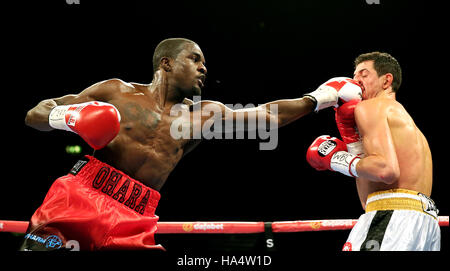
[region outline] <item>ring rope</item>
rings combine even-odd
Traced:
[[[265,222],[236,222],[224,221],[222,222],[199,221],[195,222],[158,222],[156,234],[182,234],[209,233],[230,234],[261,233],[265,232]],[[330,231],[333,230],[351,230],[358,220],[354,219],[325,219],[323,220],[308,220],[286,221],[271,222],[272,232],[277,233],[288,232]],[[0,220],[0,232],[25,233],[28,227],[29,222],[23,221]],[[438,220],[440,227],[449,227],[449,216],[439,216]]]

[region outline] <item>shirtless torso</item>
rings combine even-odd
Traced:
[[[234,120],[240,114],[244,114],[246,119],[250,112],[264,114],[266,121],[275,122],[277,127],[281,127],[311,112],[314,108],[314,103],[308,98],[286,99],[270,102],[253,108],[233,110],[216,101],[200,101],[198,106],[194,105],[192,100],[186,99],[199,94],[204,83],[206,72],[203,53],[196,43],[187,43],[184,48],[175,59],[166,58],[161,61],[160,68],[155,74],[151,84],[128,83],[118,79],[111,79],[97,83],[76,94],[67,95],[59,98],[43,100],[35,107],[29,111],[25,121],[27,125],[42,131],[54,130],[48,125],[48,117],[51,110],[58,105],[78,104],[93,101],[99,101],[112,104],[119,110],[121,117],[119,133],[105,148],[97,151],[94,156],[100,160],[122,171],[133,178],[156,190],[160,190],[170,174],[182,157],[196,146],[200,141],[194,133],[199,133],[205,122],[212,119],[210,114],[200,114],[199,118],[193,117],[194,113],[208,105],[223,116],[231,115]],[[171,125],[176,118],[178,124],[191,130],[189,137],[174,138],[171,134]],[[269,109],[273,103],[278,107],[278,113],[272,113]],[[178,114],[172,115],[171,110],[176,106]]]
[[[368,195],[373,192],[397,188],[401,188],[418,191],[430,197],[432,186],[432,159],[430,150],[426,139],[403,106],[392,98],[384,97],[379,97],[364,101],[359,104],[355,113],[357,124],[363,140],[366,154],[373,155],[389,152],[396,156],[391,159],[397,160],[399,173],[401,173],[391,183],[379,182],[375,182],[363,177],[357,179],[357,186],[358,192],[361,202],[364,207]],[[382,149],[387,147],[387,151]]]
[[[105,148],[96,152],[95,156],[106,163],[118,168],[156,190],[160,190],[170,173],[175,167],[185,153],[195,147],[199,140],[177,139],[177,140],[170,136],[170,127],[174,119],[179,117],[170,115],[170,107],[161,108],[157,106],[154,98],[145,85],[133,84],[123,84],[121,91],[116,93],[109,102],[115,105],[121,113],[121,129],[117,137]],[[183,110],[190,110],[187,105]],[[185,121],[189,124],[189,118]]]
[[[359,198],[364,209],[368,194],[373,192],[398,188],[413,190],[430,196],[432,188],[432,159],[430,149],[426,139],[404,107],[396,99],[396,94],[392,89],[393,76],[389,73],[385,75],[378,76],[374,68],[373,61],[365,61],[357,65],[354,78],[363,86],[363,101],[358,104],[355,110],[355,120],[362,139],[365,152],[365,158],[361,160],[357,167],[360,178],[356,179]]]
[[[118,79],[110,79],[93,85],[76,95],[67,95],[59,98],[44,100],[31,112],[36,112],[35,116],[42,116],[42,121],[32,115],[30,119],[35,128],[42,130],[49,130],[45,125],[45,117],[52,108],[57,105],[82,103],[92,101],[100,101],[112,104],[119,110],[121,117],[121,124],[119,133],[106,147],[95,152],[95,157],[108,164],[119,169],[148,186],[156,190],[160,190],[167,178],[184,154],[191,150],[198,144],[200,140],[180,139],[174,139],[169,132],[172,121],[183,116],[170,116],[170,109],[175,102],[168,102],[161,107],[159,92],[152,92],[151,85],[128,83]],[[181,108],[189,112],[189,100],[185,100],[186,105]],[[33,123],[43,123],[41,127]],[[185,121],[190,123],[189,118]]]

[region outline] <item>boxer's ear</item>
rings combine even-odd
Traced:
[[[166,72],[170,72],[172,69],[172,63],[171,59],[167,57],[162,57],[160,63],[160,67]]]
[[[387,74],[383,75],[384,79],[383,77],[383,86],[382,84],[383,89],[387,89],[392,86],[393,79],[393,75],[390,73],[385,73]]]

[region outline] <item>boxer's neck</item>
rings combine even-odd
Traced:
[[[184,99],[174,87],[169,85],[167,77],[160,69],[155,74],[151,84],[148,85],[148,89],[150,93],[154,96],[156,101],[158,105],[161,109],[174,104],[183,102]]]

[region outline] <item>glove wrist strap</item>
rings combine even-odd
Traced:
[[[360,141],[356,141],[356,142],[346,144],[348,152],[362,158],[365,156],[364,147],[362,142]]]
[[[316,90],[310,93],[305,94],[305,96],[308,96],[313,98],[316,102],[316,107],[313,111],[317,112],[322,109],[329,107],[334,106],[337,104],[338,96],[337,91],[334,89],[328,86],[321,86]]]
[[[339,172],[350,177],[355,177],[355,178],[359,177],[356,168],[357,163],[359,162],[361,158],[355,155],[345,151],[340,151],[333,154],[333,155],[330,162],[330,166],[332,170]]]
[[[63,105],[61,106],[57,106],[52,109],[49,115],[49,124],[52,128],[57,129],[69,131],[71,131],[71,129],[67,126],[65,118],[65,116],[70,107],[70,105]]]

